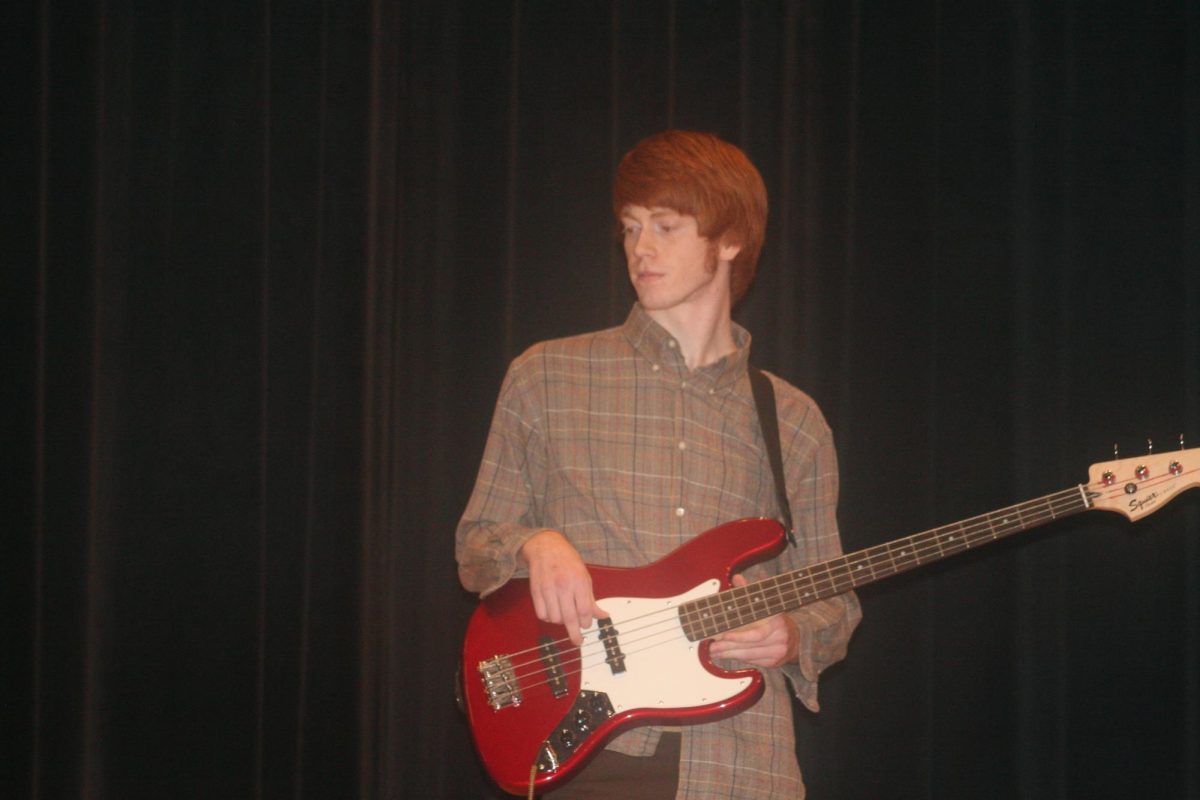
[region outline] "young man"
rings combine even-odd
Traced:
[[[778,516],[774,483],[747,372],[751,336],[731,319],[731,309],[753,278],[765,231],[767,203],[762,177],[739,149],[711,135],[671,130],[643,140],[622,159],[615,182],[613,204],[637,301],[622,327],[536,345],[514,361],[503,383],[476,486],[457,532],[459,574],[465,588],[486,595],[515,575],[527,575],[537,617],[563,626],[572,641],[604,611],[597,605],[586,563],[632,568],[657,561],[705,530],[743,517]],[[861,615],[857,599],[852,592],[717,635],[709,654],[724,667],[753,665],[764,672],[766,692],[754,706],[726,720],[674,729],[642,726],[623,733],[553,797],[798,798],[805,793],[796,759],[788,682],[798,699],[815,712],[818,674],[841,657]],[[841,551],[836,521],[837,465],[831,433],[812,399],[773,376],[785,477],[798,542],[774,559],[733,578],[737,585],[838,556]]]

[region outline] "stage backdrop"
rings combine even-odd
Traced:
[[[606,198],[615,162],[640,137],[671,125],[713,131],[741,145],[764,172],[773,207],[758,283],[735,315],[754,332],[754,361],[807,389],[823,407],[837,435],[843,480],[840,516],[846,548],[858,549],[1074,485],[1118,444],[1125,455],[1200,444],[1200,14],[1195,3],[685,2],[166,2],[40,0],[5,4],[4,293],[6,400],[2,796],[30,798],[491,797],[454,704],[455,655],[473,601],[456,584],[452,531],[472,485],[496,392],[508,360],[537,340],[620,323],[632,303]],[[813,798],[1200,797],[1200,491],[1135,525],[1095,512],[861,591],[866,617],[845,661],[824,679],[821,715],[799,714],[799,755]]]

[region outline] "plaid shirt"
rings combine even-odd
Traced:
[[[536,345],[513,362],[502,387],[475,488],[457,531],[458,572],[465,588],[486,595],[523,570],[517,554],[528,537],[547,528],[564,533],[588,563],[631,568],[654,562],[704,530],[741,517],[777,516],[774,481],[764,447],[747,371],[751,336],[735,324],[736,352],[706,367],[689,371],[674,339],[636,304],[624,326]],[[683,728],[679,798],[798,798],[805,794],[795,754],[791,704],[784,677],[807,708],[816,711],[818,673],[842,658],[861,613],[855,594],[850,593],[791,612],[802,633],[798,662],[765,672],[766,693],[754,706],[729,719]],[[771,375],[776,395],[785,473],[798,543],[773,560],[747,569],[746,577],[752,581],[839,556],[841,551],[835,516],[838,487],[836,457],[831,433],[815,402],[799,390]],[[653,754],[662,729],[635,728],[612,739],[609,748],[632,756]]]

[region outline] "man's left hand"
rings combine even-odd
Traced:
[[[759,668],[774,668],[795,660],[799,648],[800,631],[793,619],[785,614],[778,614],[718,635],[712,639],[708,655],[714,659],[735,659]],[[731,579],[734,587],[745,586],[747,582],[743,576],[736,575]]]

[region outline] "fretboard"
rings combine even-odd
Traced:
[[[1084,486],[1077,486],[1057,493],[848,554],[794,571],[681,604],[679,612],[685,633],[690,641],[698,641],[776,614],[785,612],[942,559],[1091,508],[1092,500]]]

